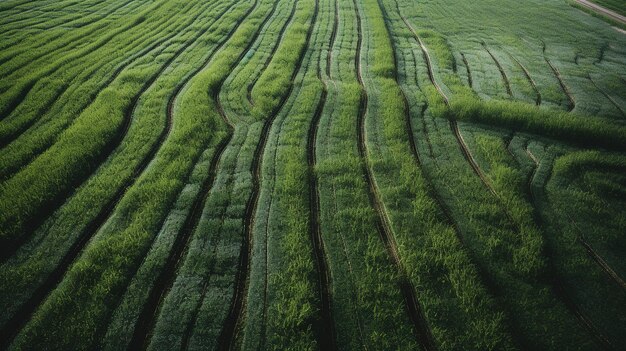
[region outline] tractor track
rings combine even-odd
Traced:
[[[22,86],[14,97],[13,96],[4,107],[0,111],[0,121],[3,120],[13,112],[17,106],[21,104],[38,81],[43,77],[49,76],[76,60],[101,48],[110,42],[119,35],[132,30],[136,26],[144,22],[142,21],[136,21],[123,30],[119,30],[115,31],[104,38],[78,53],[68,54],[69,58],[64,60],[65,56],[61,59],[56,61],[53,67],[39,71]],[[36,59],[24,63],[20,66],[13,68],[11,73],[13,73],[29,64],[47,55],[52,55],[56,50],[46,52]],[[9,79],[10,75],[5,75],[2,79]],[[78,45],[75,40],[71,43]],[[66,46],[62,46],[59,50],[64,48]]]
[[[503,81],[505,85],[505,87],[507,94],[511,97],[513,97],[509,79],[505,72],[503,67],[499,61],[487,46],[485,42],[482,42],[482,45],[492,59],[496,65],[501,75]]]
[[[272,48],[261,69],[255,76],[250,84],[247,85],[246,90],[247,94],[246,95],[247,99],[251,106],[254,106],[254,102],[252,96],[252,91],[257,82],[267,68],[277,49],[282,41],[285,32],[287,28],[291,23],[294,16],[298,1],[299,0],[295,0],[293,4],[292,9],[289,16],[287,20],[281,28],[279,32],[278,38],[275,42]]]
[[[568,112],[570,112],[575,108],[576,104],[575,100],[568,87],[565,83],[560,72],[556,66],[547,58],[546,53],[546,46],[545,42],[541,39],[542,47],[542,52],[544,59],[549,66],[553,72],[559,83],[562,89],[569,101]]]
[[[252,191],[246,205],[244,225],[245,238],[242,242],[240,257],[236,279],[235,290],[232,303],[226,320],[218,338],[219,350],[232,350],[236,343],[237,329],[243,320],[245,307],[244,300],[248,287],[249,268],[251,263],[251,248],[255,218],[255,214],[259,200],[262,165],[262,157],[267,141],[269,129],[278,114],[293,91],[293,84],[290,84],[288,90],[274,110],[270,114],[263,124],[260,139],[254,151],[251,167],[252,175]],[[309,44],[313,29],[317,19],[318,12],[319,0],[315,0],[315,5],[314,14],[307,32],[305,45],[292,74],[292,82],[300,70],[305,54]]]
[[[95,219],[89,223],[55,269],[35,291],[27,301],[23,304],[6,324],[0,333],[0,339],[4,342],[0,344],[0,348],[6,348],[27,322],[29,318],[61,281],[64,275],[77,258],[91,238],[104,224],[126,191],[149,164],[150,158],[146,157],[136,168],[131,179],[127,183],[126,187],[121,187],[115,195],[103,208]],[[118,136],[115,144],[119,144],[125,135],[130,125],[130,120],[136,109],[139,98],[188,46],[189,44],[183,46],[176,54],[171,57],[161,70],[145,83],[140,91],[134,97],[132,101],[132,108],[128,109],[126,121],[122,128],[122,134]],[[167,130],[161,133],[163,137],[168,134],[172,122],[168,113]],[[155,154],[161,144],[157,142],[150,152],[148,156]],[[116,147],[109,147],[112,151]],[[193,41],[200,37],[201,33]]]
[[[587,76],[589,80],[594,86],[594,87],[604,95],[620,112],[622,116],[626,117],[626,113],[612,97],[604,90],[600,88],[597,84],[592,78],[590,73],[588,73]]]
[[[581,325],[600,346],[606,350],[614,350],[615,348],[607,337],[600,332],[595,326],[590,318],[586,316],[567,292],[566,286],[563,280],[557,271],[553,261],[554,251],[549,245],[545,247],[545,253],[548,259],[547,261],[549,273],[548,280],[553,291],[559,300],[563,303],[570,313],[574,315]],[[532,183],[536,175],[540,162],[530,150],[527,145],[525,151],[535,165],[528,182],[528,191],[531,197],[532,204],[535,209],[533,216],[538,223],[542,223],[542,219],[537,209],[538,198],[533,189]],[[580,240],[580,235],[577,240]]]
[[[470,67],[468,62],[464,53],[461,53],[463,63],[465,65],[468,78],[468,84],[471,89],[473,89],[473,81]]]
[[[94,230],[102,226],[126,191],[135,181],[143,171],[159,149],[161,144],[171,129],[171,116],[168,115],[168,119],[166,127],[155,144],[151,148],[148,154],[136,168],[132,176],[116,193],[100,212],[94,221],[90,223],[80,237],[87,235],[90,228]],[[165,64],[161,70],[149,80],[144,85],[140,91],[133,98],[131,104],[132,107],[128,109],[125,117],[118,134],[105,148],[95,164],[101,165],[119,145],[125,137],[129,129],[136,109],[139,101],[139,97],[144,93],[184,50],[187,46],[185,45],[174,55]],[[58,196],[52,203],[48,205],[44,213],[34,218],[25,230],[27,233],[31,233],[35,230],[76,192],[80,184],[87,180],[76,181],[76,186],[71,188],[66,194]],[[19,248],[23,244],[31,237],[25,234],[22,238],[14,243],[5,245],[0,250],[0,264],[6,262]],[[189,42],[195,42],[206,30],[195,37]],[[202,13],[201,11],[187,26],[191,25]],[[117,74],[121,73],[121,70],[129,66],[119,67]],[[158,47],[159,43],[155,43],[153,46]],[[81,244],[81,250],[85,243]]]
[[[509,53],[507,53],[516,63],[522,70],[524,74],[528,81],[531,85],[536,94],[536,97],[535,102],[537,106],[540,106],[542,101],[542,96],[534,80],[531,76],[529,71],[526,68],[519,60]]]
[[[486,269],[480,264],[478,259],[474,256],[467,243],[458,224],[452,215],[451,211],[440,196],[436,191],[428,191],[428,194],[434,201],[443,214],[445,223],[453,227],[456,236],[471,261],[475,266],[479,277],[491,296],[502,296],[501,290],[494,281],[487,273]],[[408,134],[408,138],[411,152],[417,167],[421,169],[423,164],[415,141],[411,119],[410,109],[404,89],[401,88],[401,96],[403,100],[405,115],[405,123]],[[512,320],[507,316],[506,321],[507,328],[515,343],[520,346],[520,349],[528,349],[527,345],[522,336],[517,333],[514,325],[512,325]],[[427,183],[430,190],[431,188],[432,181],[425,172],[421,172]],[[399,86],[401,87],[397,80],[397,70],[394,75]],[[396,71],[398,66],[397,60],[395,62]],[[466,62],[463,54],[462,53],[463,61]],[[398,7],[398,13],[402,16]],[[507,308],[507,315],[510,313]],[[395,45],[393,41],[391,45]]]
[[[123,70],[132,65],[135,61],[173,37],[179,32],[174,30],[169,36],[165,36],[164,38],[132,55],[128,58],[119,63],[117,69],[114,70],[112,75],[107,79],[93,92],[88,100],[78,113],[82,113],[94,100],[99,93],[106,88],[121,74]],[[21,136],[26,131],[40,120],[34,117],[32,120],[26,123],[17,130],[8,135],[4,138],[0,139],[0,150]],[[80,79],[75,75],[71,82],[63,83],[63,88],[59,89],[52,98],[50,103],[42,107],[37,111],[36,115],[43,115],[48,113],[55,103],[59,102],[59,98],[67,91],[71,84],[78,84],[73,80]],[[95,67],[87,76],[82,79],[82,83],[88,81],[99,71]],[[25,162],[26,165],[41,153],[38,153],[31,156],[31,158]],[[6,179],[14,173],[7,174],[2,174],[1,177]],[[192,23],[203,13],[201,12],[189,22]],[[132,47],[137,46],[134,41],[126,45]],[[139,38],[135,41],[142,41],[149,40],[149,38]],[[186,25],[182,24],[183,28]]]
[[[355,60],[355,67],[357,75],[357,79],[362,91],[361,101],[359,109],[357,126],[358,150],[361,160],[364,179],[368,185],[368,196],[370,204],[377,214],[376,219],[376,226],[379,234],[385,246],[391,260],[400,276],[399,287],[404,299],[406,308],[419,342],[423,349],[427,351],[436,350],[435,342],[428,325],[416,295],[414,287],[408,278],[399,256],[397,245],[393,236],[390,221],[386,212],[385,207],[381,200],[379,190],[376,184],[370,167],[367,160],[369,151],[367,146],[366,137],[365,119],[368,112],[368,95],[362,75],[362,55],[363,35],[361,15],[356,0],[353,0],[356,14],[358,39]]]
[[[325,106],[328,93],[327,82],[321,76],[320,57],[317,64],[317,78],[323,83],[322,92],[309,128],[307,138],[307,162],[309,169],[309,229],[316,267],[318,272],[319,286],[320,309],[321,319],[318,323],[317,330],[320,349],[325,350],[338,350],[336,342],[336,333],[332,311],[331,301],[332,297],[331,288],[331,275],[329,271],[320,224],[320,196],[317,183],[316,166],[316,146],[320,120]],[[326,73],[330,73],[330,65],[332,61],[332,52],[335,43],[338,23],[337,0],[335,0],[335,14],[329,47],[326,57]]]
[[[173,285],[176,275],[188,246],[191,235],[198,224],[207,199],[214,182],[222,155],[232,137],[233,127],[223,113],[220,106],[218,110],[229,131],[226,137],[218,145],[209,165],[209,174],[202,184],[187,216],[180,232],[177,236],[166,262],[150,292],[148,300],[144,306],[135,327],[132,340],[127,349],[132,350],[147,349],[151,338],[151,333],[156,323],[158,310],[167,293]],[[254,3],[219,44],[214,48],[203,64],[199,67],[180,84],[168,103],[168,121],[172,121],[174,103],[182,90],[197,74],[207,67],[213,57],[228,41],[243,22],[258,5],[258,0]],[[238,3],[233,2],[221,15],[216,17],[220,18],[234,6]],[[237,62],[241,61],[247,49],[239,57]],[[224,79],[220,82],[219,87],[224,83]],[[265,20],[271,17],[270,13]],[[213,27],[209,26],[207,30]],[[214,98],[219,101],[218,97]]]

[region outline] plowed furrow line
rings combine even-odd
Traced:
[[[152,147],[149,153],[136,168],[131,179],[126,182],[124,186],[120,188],[109,202],[103,208],[95,219],[90,222],[54,270],[19,310],[15,314],[0,333],[0,337],[6,344],[0,342],[0,348],[8,346],[13,339],[26,323],[30,317],[47,296],[56,288],[61,281],[65,273],[74,262],[90,239],[106,222],[111,215],[115,207],[127,190],[136,180],[148,165],[162,144],[163,140],[171,128],[172,121],[171,117],[172,103],[168,107],[168,118],[166,130],[163,131],[158,142]],[[138,99],[187,47],[192,42],[196,40],[209,29],[201,32],[191,41],[186,44],[174,55],[168,61],[158,73],[145,83],[141,90],[134,98],[133,106],[127,114],[128,124],[124,129],[124,136],[137,105]]]
[[[188,246],[191,235],[198,224],[207,199],[216,177],[221,157],[232,136],[232,127],[229,122],[225,120],[229,130],[228,136],[218,144],[216,151],[210,162],[209,169],[209,175],[201,185],[200,189],[191,207],[191,211],[186,218],[181,231],[177,236],[164,267],[158,277],[143,308],[134,330],[133,337],[129,346],[129,350],[145,349],[149,345],[151,334],[157,319],[157,313],[167,293],[173,285],[176,273],[179,269]],[[180,84],[168,103],[168,129],[166,135],[169,134],[173,117],[173,108],[176,100],[180,93],[190,80],[206,67],[210,63],[211,59],[223,46],[254,9],[259,1],[255,1],[254,6],[251,6],[245,14],[212,52],[203,64],[199,67]],[[232,3],[218,18],[231,9],[237,3]],[[160,146],[165,137],[161,137],[162,141],[156,144]],[[238,62],[243,58],[243,54],[238,58]]]
[[[281,28],[278,37],[273,46],[270,52],[263,65],[262,69],[258,71],[250,84],[246,87],[247,91],[247,98],[249,103],[253,106],[254,102],[252,96],[252,91],[258,80],[267,68],[269,64],[277,49],[282,41],[285,32],[290,23],[291,23],[294,16],[297,5],[297,1],[294,1],[290,14],[287,20]]]
[[[626,113],[614,99],[604,90],[600,88],[592,78],[590,74],[588,73],[587,77],[597,90],[601,92],[620,112],[622,116],[626,117]]]
[[[321,313],[321,320],[318,327],[320,335],[319,336],[320,348],[323,350],[337,350],[336,339],[336,333],[332,314],[331,299],[331,278],[325,253],[324,244],[321,232],[320,221],[320,196],[317,183],[317,176],[315,172],[316,166],[316,147],[319,124],[326,102],[328,92],[327,83],[321,76],[321,57],[317,66],[317,77],[323,84],[322,93],[310,126],[307,137],[307,161],[309,168],[309,219],[311,240],[314,253],[314,258],[318,274]],[[330,71],[331,57],[336,37],[338,20],[336,11],[328,52],[326,57],[327,69],[327,74]],[[335,0],[335,9],[337,5]]]
[[[110,214],[125,192],[144,170],[156,152],[171,128],[171,116],[168,116],[168,121],[165,129],[161,134],[156,144],[151,147],[149,153],[136,168],[131,178],[127,181],[123,187],[119,189],[111,200],[105,205],[96,218],[79,237],[88,236],[102,226]],[[121,132],[116,137],[105,149],[103,153],[95,163],[100,165],[117,148],[126,135],[130,126],[138,104],[139,98],[185,49],[189,45],[184,45],[179,51],[168,60],[163,68],[148,81],[144,85],[140,91],[132,100],[131,107],[127,112],[121,128]],[[34,218],[29,224],[27,231],[32,232],[42,224],[55,210],[69,199],[79,187],[76,183],[76,187],[72,187],[69,191],[61,195],[51,204],[46,209],[42,214]],[[23,235],[20,240],[4,247],[0,249],[0,263],[4,262],[14,254],[16,250],[30,238],[30,235]],[[127,64],[119,67],[107,84],[107,86],[127,67],[133,62]],[[161,43],[156,43],[147,49],[147,53],[156,48],[166,40],[162,40]],[[194,42],[207,31],[201,32],[188,43]],[[188,25],[196,21],[202,12],[200,12]],[[178,33],[173,33],[167,40],[175,36]],[[86,242],[81,243],[81,250]],[[132,60],[140,58],[140,54]]]
[[[357,125],[358,151],[361,159],[363,176],[368,186],[368,196],[370,204],[377,214],[376,219],[378,232],[387,250],[391,260],[400,275],[399,285],[405,302],[407,311],[412,322],[420,344],[424,350],[435,350],[435,344],[419,303],[415,294],[415,290],[402,266],[387,214],[381,201],[379,192],[374,180],[371,168],[368,164],[368,149],[366,139],[365,120],[368,110],[368,95],[362,75],[362,56],[363,34],[361,15],[356,0],[353,0],[356,14],[358,39],[357,40],[357,49],[355,57],[355,67],[357,74],[357,79],[362,91],[361,103],[359,109]]]
[[[466,72],[468,77],[468,83],[469,87],[473,89],[473,83],[471,70],[468,62],[464,53],[461,53],[462,59],[463,62],[466,68]]]
[[[614,350],[615,348],[606,336],[596,328],[591,319],[586,315],[582,311],[568,293],[563,280],[557,272],[552,259],[553,255],[552,248],[548,246],[545,251],[548,258],[548,265],[550,272],[550,284],[554,293],[565,306],[576,318],[579,322],[602,348],[606,350]],[[532,183],[536,175],[540,162],[530,150],[527,145],[526,152],[535,165],[528,182],[528,190],[535,208],[537,209],[538,198],[533,189]],[[536,219],[540,224],[541,220],[540,214],[536,211]],[[581,244],[583,243],[579,240],[583,237],[579,235],[578,239]],[[574,224],[575,222],[570,218]]]
[[[251,167],[252,175],[252,191],[246,206],[244,226],[245,237],[242,244],[233,300],[229,313],[219,337],[219,348],[222,350],[232,350],[236,343],[236,336],[237,329],[242,321],[245,307],[243,302],[248,288],[248,280],[251,255],[250,255],[255,215],[259,200],[262,164],[262,159],[267,141],[269,130],[278,114],[293,91],[293,84],[290,84],[288,91],[281,99],[278,105],[265,121],[262,128],[260,139],[254,151]],[[313,28],[317,19],[318,11],[318,0],[316,0],[313,18],[307,32],[305,47],[299,58],[294,70],[290,81],[294,80],[302,65],[306,50],[308,49]]]
[[[503,81],[505,85],[505,87],[507,94],[511,97],[513,96],[509,80],[502,66],[499,61],[493,54],[489,49],[485,43],[483,42],[482,44],[484,48],[492,59],[496,65],[501,75]]]
[[[535,92],[536,96],[536,98],[535,102],[537,106],[541,105],[542,99],[541,93],[540,92],[534,80],[531,76],[529,72],[523,64],[517,59],[509,53],[508,55],[511,57],[522,70],[525,76]]]

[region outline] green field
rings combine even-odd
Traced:
[[[0,0],[0,311],[0,350],[621,350],[626,344],[626,33],[562,0],[240,0],[33,0]],[[623,14],[623,1],[594,1]]]

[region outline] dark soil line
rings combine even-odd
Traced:
[[[251,248],[255,214],[258,203],[262,168],[262,158],[265,148],[268,136],[269,130],[278,114],[293,91],[293,84],[290,84],[288,91],[282,98],[274,110],[265,121],[262,128],[260,139],[255,149],[251,166],[252,176],[252,191],[246,206],[244,225],[245,238],[242,242],[240,257],[236,279],[235,290],[229,313],[218,339],[219,350],[230,350],[235,347],[237,340],[237,330],[243,321],[245,308],[244,301],[245,296],[248,289],[248,280],[251,255]],[[318,0],[316,0],[314,14],[310,25],[307,31],[306,43],[292,74],[291,81],[293,81],[300,70],[312,33],[318,14]]]
[[[590,74],[588,72],[588,78],[597,90],[601,92],[620,112],[622,116],[626,116],[626,113],[619,105],[607,92],[600,88],[592,78]]]
[[[584,247],[588,254],[598,265],[605,272],[609,279],[615,283],[618,287],[625,291],[626,291],[626,283],[610,266],[593,248],[586,240],[582,234],[580,234],[577,239],[580,244]]]
[[[316,144],[320,121],[326,102],[328,91],[326,81],[321,78],[321,57],[317,66],[317,77],[323,84],[322,93],[308,131],[307,140],[307,161],[309,168],[309,228],[319,282],[320,308],[321,320],[317,321],[316,325],[320,350],[338,350],[336,342],[336,333],[331,304],[331,278],[326,257],[320,224],[320,197],[317,183],[316,166]],[[326,61],[328,74],[332,60],[331,54],[334,47],[337,31],[338,15],[336,11]],[[335,12],[337,9],[337,0],[335,0]]]
[[[542,97],[540,92],[534,80],[525,66],[523,66],[521,62],[509,53],[508,55],[513,59],[522,70],[527,79],[533,88],[536,94],[536,106],[540,106],[542,101]]]
[[[362,91],[362,96],[359,109],[357,126],[358,146],[358,151],[361,158],[363,175],[368,187],[368,196],[370,204],[377,214],[376,226],[380,236],[388,252],[390,259],[400,275],[399,284],[405,303],[406,308],[421,346],[425,351],[436,350],[436,346],[420,305],[415,293],[415,289],[407,276],[400,259],[389,221],[371,170],[368,164],[368,149],[365,137],[365,119],[368,109],[368,94],[363,81],[361,60],[363,35],[361,15],[356,0],[353,0],[356,13],[358,38],[355,60],[357,79]],[[379,7],[384,11],[379,2]]]
[[[151,333],[156,323],[159,309],[167,293],[171,289],[185,253],[188,249],[190,239],[201,217],[207,199],[216,177],[221,156],[232,137],[232,127],[228,122],[229,135],[219,143],[209,165],[209,174],[202,184],[182,227],[181,231],[177,236],[166,262],[151,290],[148,300],[144,306],[135,327],[132,339],[127,350],[146,349],[149,345],[152,335]],[[237,29],[257,6],[258,2],[254,3],[212,52],[203,64],[199,67],[180,84],[168,103],[168,119],[171,123],[173,113],[173,109],[176,99],[186,84],[209,64],[214,55],[225,45]],[[233,2],[218,18],[222,16],[232,8],[237,3]],[[245,50],[238,59],[239,62],[243,57]]]
[[[612,343],[596,328],[591,320],[582,312],[577,304],[573,301],[568,293],[563,280],[557,272],[553,262],[554,253],[550,245],[546,245],[544,251],[547,257],[548,271],[548,281],[555,295],[576,318],[579,322],[602,348],[606,350],[614,350]],[[540,164],[540,162],[526,145],[526,152],[535,165],[528,182],[528,191],[535,209],[533,215],[537,224],[541,224],[543,221],[537,207],[538,199],[533,189],[532,183]]]
[[[124,121],[120,127],[121,131],[115,138],[110,145],[107,146],[99,158],[94,164],[101,164],[117,147],[126,136],[140,96],[149,88],[162,72],[170,66],[174,59],[183,52],[184,47],[169,60],[168,60],[161,70],[148,81],[144,85],[137,95],[133,97],[131,107],[127,111]],[[100,212],[94,221],[100,224],[91,224],[86,228],[99,228],[109,216],[109,215],[126,190],[135,180],[147,165],[149,160],[153,157],[166,134],[169,133],[170,123],[168,120],[167,129],[162,132],[158,141],[151,149],[148,155],[137,167],[132,178],[127,181],[125,186],[119,189],[115,195]],[[69,199],[83,182],[80,180],[64,194],[61,194],[54,199],[39,216],[33,218],[28,224],[24,231],[32,234],[55,210]],[[30,237],[30,235],[23,235],[20,239],[14,242],[3,245],[0,249],[0,264],[6,262]],[[202,12],[200,12],[189,24],[196,20]],[[81,236],[90,234],[84,231]],[[199,36],[196,36],[191,42],[195,41]],[[156,48],[159,44],[157,43],[152,47]],[[121,71],[124,67],[120,67],[117,71]]]
[[[513,96],[510,84],[510,82],[502,66],[497,58],[492,53],[484,42],[482,42],[482,44],[484,48],[493,60],[499,70],[506,88],[507,94],[511,97]]]
[[[471,89],[473,89],[473,83],[471,71],[469,64],[464,53],[461,53],[463,63],[465,65],[468,78],[468,84]]]
[[[267,68],[277,49],[282,41],[285,32],[287,28],[292,21],[297,5],[297,0],[293,4],[292,9],[288,18],[282,27],[279,33],[278,38],[275,42],[273,46],[260,71],[256,73],[254,78],[250,84],[246,87],[247,91],[247,98],[250,105],[254,106],[254,102],[252,96],[252,91],[257,82]]]

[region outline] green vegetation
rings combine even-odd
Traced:
[[[245,1],[119,0],[8,0],[0,3],[0,304],[0,349],[207,350],[585,350],[618,349],[626,343],[626,175],[626,43],[623,32],[563,1],[463,0],[249,0]],[[597,3],[624,13],[618,1],[602,0]]]

